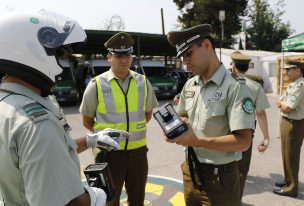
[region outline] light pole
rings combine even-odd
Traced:
[[[224,26],[223,22],[225,19],[225,10],[220,10],[219,13],[219,19],[221,22],[221,34],[220,49],[220,62],[221,60],[221,50],[224,37]]]

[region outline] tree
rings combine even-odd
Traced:
[[[280,0],[275,6],[275,10],[271,9],[269,4],[267,0],[252,0],[252,2],[248,8],[248,21],[249,23],[247,32],[248,36],[247,37],[248,45],[250,45],[251,49],[259,50],[272,51],[281,51],[281,41],[289,36],[293,32],[290,27],[290,22],[284,23],[282,22],[281,18],[284,13],[283,9],[285,5],[284,0]]]
[[[179,22],[182,26],[182,28],[188,28],[200,24],[204,23],[208,23],[213,26],[214,38],[216,43],[216,47],[220,45],[221,33],[221,23],[219,19],[219,11],[224,9],[226,18],[223,22],[224,26],[224,38],[223,47],[230,47],[234,44],[235,40],[232,36],[238,34],[241,28],[241,17],[246,15],[246,9],[248,2],[248,0],[191,0],[173,0],[176,5],[181,12],[181,15],[177,17]]]
[[[105,20],[104,29],[106,30],[110,30],[123,31],[125,29],[125,25],[123,20],[121,16],[117,15],[115,15],[110,18],[111,19],[107,19]]]

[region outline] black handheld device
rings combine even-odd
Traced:
[[[185,125],[177,114],[173,107],[170,103],[167,103],[156,109],[153,113],[154,118],[155,118],[161,127],[165,134],[168,139],[172,139],[180,135],[187,130],[187,128],[186,123]]]
[[[98,163],[96,164],[92,164],[87,166],[84,171],[88,184],[91,187],[95,187],[100,188],[104,190],[107,196],[107,201],[111,201],[114,198],[115,194],[115,187],[113,181],[108,164],[109,163]]]

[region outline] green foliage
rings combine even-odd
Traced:
[[[261,84],[262,88],[264,83],[264,82],[261,76],[251,75],[246,75],[247,78],[248,76],[248,78]]]
[[[219,19],[219,10],[225,10],[225,20],[223,21],[224,29],[224,36],[223,47],[230,47],[234,44],[234,40],[233,35],[238,34],[241,29],[241,17],[246,15],[246,8],[249,0],[173,0],[176,5],[181,12],[181,16],[178,16],[178,20],[183,28],[188,28],[199,24],[206,23],[210,23],[213,27],[214,37],[217,47],[221,46],[220,45],[221,35],[221,23]]]
[[[281,18],[284,13],[283,9],[285,5],[283,0],[278,1],[274,10],[271,8],[267,0],[252,0],[252,2],[248,8],[248,20],[249,24],[247,32],[248,36],[247,37],[247,49],[263,50],[268,51],[281,51],[281,41],[289,36],[292,32],[290,28],[290,22],[284,23],[282,22]]]

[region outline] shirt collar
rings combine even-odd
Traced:
[[[119,79],[113,72],[112,67],[108,70],[107,79],[109,81],[113,79],[115,79],[119,80]],[[129,71],[128,75],[126,79],[130,79],[128,78],[132,77],[134,78],[134,73],[133,72],[129,70]]]
[[[302,77],[299,78],[295,80],[295,81],[290,83],[288,87],[289,88],[295,87],[294,86],[299,84],[300,82],[304,80],[304,78]]]
[[[221,64],[218,70],[216,71],[208,82],[211,81],[218,85],[219,86],[221,85],[223,81],[227,71],[226,70],[225,66],[221,63]]]
[[[211,82],[213,82],[218,85],[221,85],[224,79],[227,72],[225,67],[224,64],[221,64],[219,68],[213,75],[205,84],[206,85]],[[204,86],[204,83],[201,77],[202,76],[197,75],[194,77],[192,78],[196,78],[194,80],[194,84],[197,85]]]
[[[295,82],[297,84],[304,81],[304,78],[302,77],[298,78]]]
[[[23,86],[19,84],[13,83],[7,83],[3,82],[5,83],[1,83],[0,87],[1,89],[9,91],[13,93],[19,94],[30,97],[30,98],[35,99],[42,98],[41,96],[27,87]]]
[[[56,116],[60,116],[58,108],[51,99],[50,96],[46,97],[42,97],[38,94],[27,87],[23,86],[19,84],[13,83],[1,83],[0,85],[0,89],[1,89],[14,93],[29,97],[40,104],[48,110],[55,114]]]
[[[217,85],[220,86],[222,83],[224,79],[227,72],[225,67],[224,64],[221,63],[220,67],[217,70],[213,75],[205,84],[206,85],[211,82],[213,82]],[[196,78],[194,82],[196,83],[194,84],[204,85],[202,80],[200,76],[196,76],[195,78]]]

